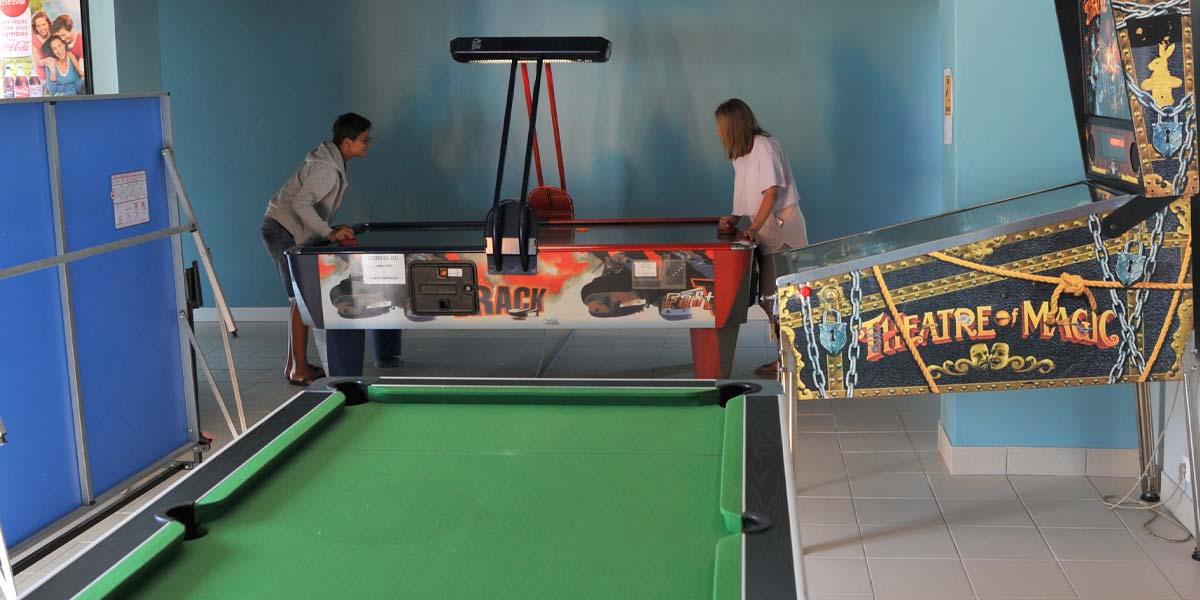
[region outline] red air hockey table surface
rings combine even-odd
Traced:
[[[321,244],[295,247],[287,252],[297,299],[306,323],[320,329],[515,329],[690,328],[695,376],[703,379],[728,377],[739,326],[745,322],[750,301],[753,246],[717,233],[717,218],[555,220],[538,226],[536,272],[529,274],[488,274],[482,222],[402,223],[367,223],[355,225],[356,245]]]

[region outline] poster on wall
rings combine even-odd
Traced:
[[[71,96],[91,93],[90,66],[90,47],[88,36],[87,0],[0,0],[0,100],[59,96]]]

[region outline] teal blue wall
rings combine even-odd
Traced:
[[[988,0],[942,0],[942,61],[953,68],[955,80],[955,134],[953,146],[943,149],[943,186],[946,208],[966,207],[1084,178],[1084,174],[1075,134],[1064,64],[1052,0],[1013,0],[1004,4],[1005,21],[1019,26],[1001,26],[996,3]],[[996,393],[944,394],[941,419],[951,443],[957,446],[1031,446],[1117,448],[1135,447],[1137,442],[1132,385]]]
[[[715,215],[729,210],[732,173],[717,141],[711,111],[731,95],[745,98],[788,153],[802,191],[811,237],[820,241],[941,211],[937,0],[756,1],[576,1],[320,2],[313,0],[280,3],[215,1],[157,3],[161,61],[122,62],[122,84],[153,86],[157,67],[162,87],[172,93],[178,160],[232,306],[279,306],[284,300],[256,235],[265,201],[294,170],[307,150],[326,137],[332,116],[351,109],[370,117],[376,125],[371,156],[351,164],[352,196],[339,221],[403,219],[480,219],[491,202],[507,71],[504,67],[455,64],[448,55],[448,40],[462,35],[603,35],[614,42],[610,64],[561,66],[555,71],[568,180],[580,217]],[[506,182],[519,179],[519,162],[510,159]],[[550,141],[548,118],[539,123],[547,149]],[[509,148],[521,152],[524,141],[513,135]],[[523,130],[526,120],[518,115],[513,128]]]

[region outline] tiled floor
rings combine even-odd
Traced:
[[[796,457],[798,503],[810,595],[817,599],[1084,599],[1200,599],[1200,563],[1190,560],[1191,545],[1159,542],[1141,530],[1147,513],[1136,511],[1111,512],[1101,502],[1101,494],[1124,493],[1136,482],[1132,479],[1053,476],[950,476],[935,451],[938,401],[936,396],[802,403]],[[1155,529],[1174,537],[1179,532]]]
[[[800,406],[796,452],[798,500],[810,600],[921,599],[983,600],[1038,599],[1200,600],[1200,563],[1190,560],[1190,545],[1160,542],[1142,532],[1143,512],[1110,513],[1100,502],[1100,494],[1123,493],[1135,482],[1116,478],[985,476],[949,476],[937,454],[938,399],[933,397],[806,402]],[[556,345],[562,334],[475,332],[407,332],[404,337],[405,366],[384,372],[368,367],[368,373],[427,376],[532,376]],[[687,331],[627,330],[578,333],[546,377],[690,377],[690,349]],[[280,323],[244,323],[233,344],[247,420],[254,424],[299,389],[282,381],[281,370],[286,332]],[[763,321],[745,325],[739,341],[732,378],[751,379],[754,367],[769,360],[774,352]],[[17,578],[25,587],[83,548],[141,504],[135,503]],[[213,324],[200,324],[198,336],[230,405],[229,377],[218,332]],[[200,384],[202,426],[222,444],[231,438],[204,380]]]

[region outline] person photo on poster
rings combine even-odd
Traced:
[[[40,64],[45,55],[42,51],[42,48],[49,39],[51,34],[51,20],[44,10],[40,10],[32,15],[32,47],[33,57],[36,62]]]
[[[0,99],[18,99],[47,96],[65,96],[89,93],[86,64],[87,42],[86,30],[87,14],[86,0],[0,0]]]
[[[48,55],[43,61],[46,74],[44,80],[45,84],[44,95],[49,96],[73,96],[83,92],[84,80],[84,71],[81,61],[68,48],[67,42],[57,36],[53,36],[44,45],[43,52]]]

